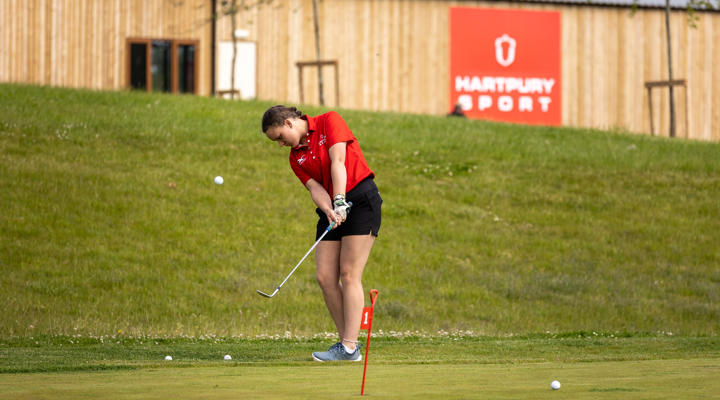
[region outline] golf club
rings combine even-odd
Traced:
[[[281,283],[277,286],[272,294],[268,294],[260,290],[256,290],[259,295],[269,298],[271,298],[276,295],[281,288],[286,282],[293,274],[306,258],[314,249],[317,245],[324,237],[334,226],[335,222],[333,220],[330,224],[322,234],[307,252],[298,263]],[[347,203],[352,206],[351,202]]]

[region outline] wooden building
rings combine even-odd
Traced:
[[[442,115],[451,109],[449,59],[449,12],[452,7],[471,7],[560,11],[561,17],[562,91],[562,125],[624,130],[641,133],[669,134],[668,92],[667,88],[648,89],[645,82],[667,80],[667,67],[664,11],[660,8],[639,8],[634,14],[628,6],[598,5],[564,1],[317,0],[320,58],[337,62],[322,65],[325,105],[333,107]],[[19,82],[57,86],[120,90],[131,88],[145,90],[210,95],[229,89],[228,49],[232,49],[231,17],[222,13],[222,0],[0,0],[0,82]],[[240,55],[236,68],[242,97],[289,103],[305,102],[318,105],[318,75],[315,67],[304,67],[301,75],[296,63],[317,61],[313,15],[313,0],[252,1],[235,16]],[[685,10],[675,8],[671,14],[671,23],[674,79],[685,80],[685,86],[676,86],[677,136],[701,140],[720,141],[720,12],[699,10],[691,21]]]

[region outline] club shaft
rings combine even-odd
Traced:
[[[307,252],[298,263],[287,276],[276,288],[272,294],[267,294],[259,290],[255,290],[261,295],[270,298],[274,296],[288,280],[307,257],[314,249],[318,244],[335,225],[335,223],[333,220],[321,235]],[[353,206],[352,202],[348,202],[349,206]]]
[[[319,238],[308,251],[298,263],[281,283],[277,287],[278,290],[282,287],[293,274],[302,263],[307,257],[314,249],[317,245],[332,228],[333,224],[328,227],[322,234]]]

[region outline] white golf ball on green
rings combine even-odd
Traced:
[[[172,356],[168,355],[165,357],[166,362],[167,361],[171,361],[173,360]]]
[[[225,355],[224,358],[224,360],[228,361],[233,359],[232,358],[230,355]]]
[[[559,381],[555,380],[551,382],[551,388],[554,390],[559,390],[561,387],[561,385]]]
[[[221,176],[217,176],[214,178],[214,182],[218,185],[222,185],[224,181],[223,177]]]

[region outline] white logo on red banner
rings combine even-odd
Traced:
[[[510,65],[514,62],[515,58],[516,44],[517,46],[516,40],[504,33],[503,35],[495,40],[495,51],[496,61],[502,66],[506,67]],[[507,55],[505,56],[504,48],[507,47]]]

